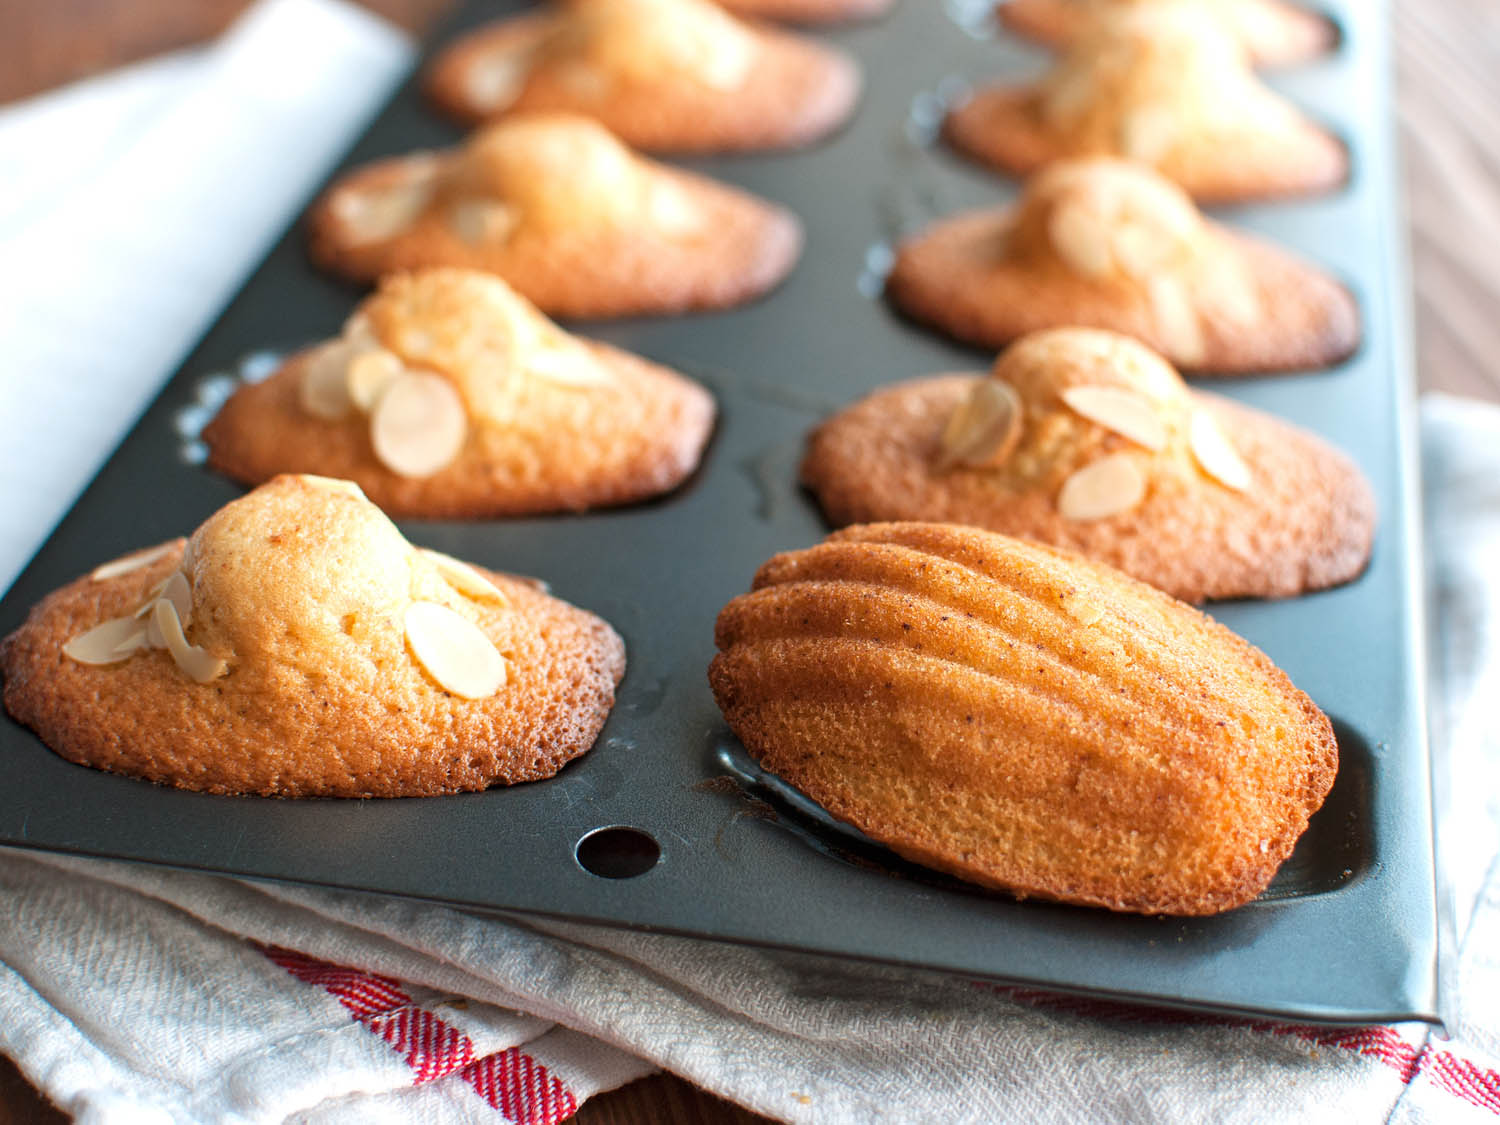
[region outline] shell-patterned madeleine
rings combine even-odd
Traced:
[[[1287,66],[1309,61],[1334,49],[1339,33],[1329,19],[1283,0],[1191,0],[1243,45],[1257,66]],[[1005,0],[997,6],[997,13],[1008,29],[1049,46],[1063,47],[1086,35],[1090,24],[1114,11],[1128,6],[1147,7],[1176,3],[1181,0]]]
[[[411,796],[479,789],[547,777],[591,747],[613,704],[625,664],[623,643],[603,620],[543,593],[536,582],[486,570],[413,545],[351,482],[292,476],[278,478],[214,513],[191,535],[105,564],[45,598],[0,646],[5,708],[59,754],[80,764],[202,792],[288,796]]]
[[[888,520],[926,520],[966,524],[1068,548],[1121,569],[1184,600],[1288,596],[1348,581],[1364,570],[1376,527],[1372,489],[1352,460],[1321,439],[1260,411],[1187,388],[1168,363],[1129,337],[1096,330],[1059,329],[1026,336],[1001,355],[990,374],[933,376],[879,390],[824,422],[811,436],[801,475],[835,525]]]
[[[716,414],[709,392],[687,378],[634,355],[563,331],[497,278],[467,270],[431,270],[388,277],[346,323],[340,336],[293,355],[265,381],[240,386],[204,430],[210,465],[252,485],[284,472],[308,473],[355,480],[372,500],[393,515],[435,518],[474,518],[572,510],[634,502],[674,489],[696,468]]]
[[[886,291],[901,310],[961,340],[997,349],[1029,331],[1069,325],[1105,328],[1137,337],[1183,368],[1217,375],[1317,368],[1337,363],[1357,349],[1360,333],[1358,306],[1348,291],[1326,273],[1272,245],[1205,219],[1181,189],[1148,167],[1103,157],[1056,163],[1031,179],[1016,206],[970,212],[944,219],[899,246]]]
[[[1263,890],[1324,800],[1337,771],[1338,753],[1330,721],[1264,654],[1199,612],[1104,566],[1036,544],[952,525],[901,523],[848,528],[811,549],[774,556],[758,570],[751,593],[732,600],[719,615],[709,683],[731,728],[754,757],[833,814],[908,859],[1020,896],[1154,914],[1207,915],[1243,905]]]
[[[949,113],[944,124],[944,137],[965,155],[1009,174],[1026,175],[1054,161],[1080,156],[1113,155],[1154,167],[1202,203],[1226,203],[1319,193],[1339,187],[1348,176],[1348,155],[1340,141],[1255,77],[1242,45],[1205,12],[1187,0],[1147,6],[1124,6],[1101,17],[1041,81],[1021,86],[982,86]]]
[[[312,208],[308,221],[311,255],[323,268],[365,282],[398,270],[446,266],[478,269],[498,275],[549,315],[583,318],[677,313],[734,306],[766,293],[790,273],[802,250],[801,224],[792,212],[717,181],[640,158],[595,121],[570,114],[527,114],[477,132],[458,150],[386,159],[356,170],[338,180]]]
[[[856,105],[860,83],[857,67],[848,57],[796,35],[742,22],[712,0],[568,0],[540,12],[504,19],[465,36],[439,54],[426,75],[427,92],[440,109],[466,122],[490,121],[515,111],[542,110],[581,113],[598,119],[633,146],[653,152],[717,152],[785,148],[809,143],[842,124]],[[826,0],[780,0],[783,11],[807,13],[831,6]],[[870,6],[860,0],[843,0],[840,10]]]

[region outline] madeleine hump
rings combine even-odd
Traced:
[[[1244,905],[1264,890],[1329,792],[1339,766],[1331,722],[1262,652],[1196,610],[1105,566],[1051,548],[955,525],[902,523],[851,527],[810,549],[777,555],[760,567],[750,593],[731,600],[718,617],[710,684],[729,725],[754,757],[828,810],[905,858],[1014,895],[1146,914],[1209,915]]]

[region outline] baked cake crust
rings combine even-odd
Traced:
[[[1362,338],[1358,305],[1346,288],[1320,269],[1275,246],[1203,218],[1180,191],[1148,169],[1106,158],[1058,163],[1032,180],[1016,206],[963,213],[943,219],[899,245],[885,291],[902,312],[965,342],[996,350],[1029,332],[1071,325],[1107,329],[1133,336],[1163,354],[1181,369],[1214,374],[1245,374],[1315,369],[1340,363],[1356,351]],[[1056,242],[1059,219],[1081,217],[1089,226],[1063,229],[1086,240],[1074,253],[1088,256],[1079,265],[1069,261]],[[1143,236],[1151,240],[1142,263],[1111,261],[1111,242]],[[1171,310],[1161,309],[1160,286],[1173,288]]]
[[[843,820],[906,858],[1015,895],[1152,914],[1207,915],[1243,905],[1264,889],[1333,785],[1339,754],[1330,722],[1265,655],[1205,616],[1107,567],[1043,546],[951,525],[898,523],[848,528],[811,549],[775,556],[758,570],[751,592],[729,602],[718,619],[709,683],[730,726],[755,758]]]
[[[464,36],[436,56],[425,76],[425,93],[440,111],[468,125],[493,121],[518,111],[557,111],[585,114],[596,119],[632,146],[653,153],[711,153],[793,148],[813,143],[842,125],[858,103],[861,81],[857,65],[846,56],[803,37],[765,25],[747,25],[724,15],[749,56],[732,81],[708,82],[671,66],[644,62],[624,69],[580,58],[568,33],[567,16],[528,15],[502,20]],[[514,87],[489,102],[475,95],[486,86],[479,71],[506,56],[520,59]],[[808,12],[809,4],[789,0],[785,11]]]
[[[1165,449],[1155,454],[1068,411],[1055,395],[1071,381],[1088,386],[1102,382],[1096,374],[1063,375],[1053,388],[1027,395],[1028,433],[1006,467],[944,466],[941,447],[946,424],[987,376],[952,374],[913,380],[876,391],[823,423],[812,433],[800,474],[835,526],[883,520],[925,520],[966,524],[1062,547],[1107,563],[1186,601],[1243,597],[1286,597],[1348,581],[1365,569],[1377,524],[1373,493],[1355,464],[1323,440],[1274,417],[1211,394],[1184,390],[1175,410],[1208,413],[1248,467],[1251,484],[1239,491],[1215,480],[1193,458],[1185,431],[1174,429]],[[1102,518],[1068,518],[1058,502],[1067,480],[1092,463],[1115,457],[1133,458],[1140,467],[1144,488],[1138,504]],[[1028,338],[1013,348],[1030,348],[1032,354],[1001,359],[996,371],[1056,362],[1043,348],[1078,333],[1064,330]],[[1030,376],[1043,384],[1055,376]]]
[[[607,622],[548,595],[532,580],[483,570],[504,601],[470,599],[448,585],[374,508],[352,492],[334,492],[298,478],[284,478],[221,510],[194,536],[192,641],[229,664],[227,672],[204,684],[186,677],[166,650],[141,651],[118,663],[95,667],[66,656],[63,645],[106,620],[129,615],[182,566],[187,540],[173,540],[157,560],[130,573],[98,580],[86,575],[47,596],[0,646],[5,708],[61,756],[79,764],[202,792],[280,796],[390,797],[440,794],[545,778],[591,747],[609,712],[625,666],[624,644]],[[504,656],[507,676],[496,695],[465,700],[441,688],[412,658],[397,609],[374,601],[377,592],[400,601],[414,597],[450,608],[476,624]]]
[[[715,422],[714,400],[700,385],[662,366],[604,344],[569,337],[574,356],[601,375],[596,385],[568,386],[505,368],[504,361],[475,356],[471,337],[488,328],[489,309],[474,300],[483,289],[501,284],[490,278],[451,270],[391,277],[364,307],[366,319],[379,320],[384,344],[410,365],[443,368],[442,358],[402,350],[403,341],[455,338],[443,354],[468,360],[468,432],[452,461],[426,476],[402,475],[377,457],[368,416],[355,410],[334,421],[313,415],[302,405],[302,389],[317,350],[297,352],[264,382],[240,386],[203,431],[211,466],[242,482],[255,485],[280,473],[309,473],[356,481],[370,499],[392,515],[426,518],[475,519],[632,504],[676,488],[696,469]]]

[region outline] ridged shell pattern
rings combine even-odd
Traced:
[[[1015,894],[1150,913],[1209,914],[1247,902],[1264,888],[1331,787],[1338,754],[1329,721],[1263,654],[1201,613],[1107,567],[1052,549],[956,525],[908,523],[853,526],[810,549],[774,556],[756,574],[752,592],[731,601],[719,616],[710,682],[730,725],[755,757],[827,808],[904,856]]]

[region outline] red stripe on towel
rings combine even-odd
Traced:
[[[432,1012],[417,1006],[397,979],[325,962],[294,950],[270,946],[257,946],[272,961],[300,981],[321,988],[338,999],[351,1016],[402,1056],[418,1085],[457,1073],[488,1103],[516,1125],[556,1125],[578,1111],[576,1095],[531,1056],[514,1047],[475,1059],[473,1040]]]

